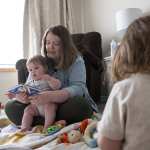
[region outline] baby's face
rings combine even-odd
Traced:
[[[27,67],[28,71],[31,76],[32,79],[35,80],[40,80],[42,76],[43,74],[44,76],[45,72],[44,68],[41,64],[35,63],[29,63]]]

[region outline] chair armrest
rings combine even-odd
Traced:
[[[28,60],[24,59],[21,59],[17,61],[16,64],[16,68],[18,76],[18,84],[20,84],[25,83],[28,76],[28,72],[26,66],[26,61]]]

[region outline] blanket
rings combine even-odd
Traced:
[[[13,124],[6,118],[0,118],[0,125],[1,129],[0,136],[0,150],[33,150],[31,149],[40,150],[63,150],[61,149],[72,150],[96,150],[100,149],[96,146],[96,140],[92,134],[90,133],[96,133],[96,128],[97,121],[90,119],[88,119],[88,124],[85,125],[85,122],[87,122],[87,119],[82,122],[75,123],[64,127],[56,133],[49,135],[46,134],[38,131],[39,132],[20,132],[19,128]],[[81,133],[82,131],[81,136],[78,132],[78,137],[81,137],[74,141],[74,142],[70,140],[66,141],[61,141],[62,136],[62,134],[65,138],[67,134],[69,139],[71,139],[79,129],[80,129]],[[71,133],[70,136],[72,137],[69,137],[69,133]]]

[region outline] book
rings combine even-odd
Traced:
[[[15,94],[19,94],[20,92],[24,92],[29,96],[31,96],[36,95],[40,92],[42,91],[38,89],[29,85],[26,85],[21,84],[17,85],[8,90],[8,92]]]

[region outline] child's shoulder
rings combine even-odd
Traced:
[[[127,88],[127,89],[131,87],[134,88],[142,87],[140,86],[143,85],[149,84],[150,86],[150,75],[149,74],[145,74],[135,73],[137,74],[133,74],[129,77],[123,80],[116,82],[115,85],[116,87]]]

